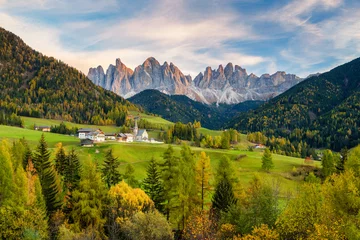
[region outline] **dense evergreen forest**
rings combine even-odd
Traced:
[[[201,122],[202,126],[211,129],[220,129],[224,127],[224,123],[228,121],[233,117],[239,113],[258,108],[264,102],[260,101],[248,101],[234,105],[230,105],[222,104],[217,106],[204,104],[200,102],[194,101],[187,97],[182,95],[174,95],[170,96],[155,90],[145,90],[128,99],[129,101],[140,106],[142,108],[148,112],[156,114],[170,121],[186,123],[197,121]]]
[[[93,84],[84,74],[60,61],[51,57],[47,57],[29,47],[18,37],[0,27],[0,110],[4,111],[9,114],[14,113],[20,116],[26,116],[59,119],[80,123],[88,123],[101,125],[110,124],[122,125],[125,121],[128,109],[136,109],[136,107],[122,98]]]
[[[243,132],[255,132],[259,131],[268,137],[283,137],[296,145],[301,141],[305,142],[313,148],[330,148],[338,151],[345,147],[350,148],[359,144],[360,118],[360,57],[321,75],[312,77],[302,82],[255,110],[240,114],[227,125]]]
[[[131,240],[200,239],[233,239],[237,240],[284,239],[360,239],[360,225],[358,219],[360,211],[360,146],[340,157],[328,150],[324,152],[321,173],[309,172],[297,194],[290,196],[281,195],[281,185],[275,182],[270,182],[255,176],[246,188],[236,176],[231,160],[224,156],[213,170],[210,165],[210,159],[204,151],[196,155],[185,143],[181,149],[180,155],[176,155],[171,145],[165,150],[162,159],[151,159],[148,163],[146,178],[139,182],[133,177],[134,169],[130,164],[122,165],[111,149],[106,152],[103,164],[97,165],[91,161],[80,162],[75,149],[66,151],[60,142],[53,153],[48,147],[43,134],[36,149],[31,149],[24,138],[11,143],[5,140],[0,142],[0,239],[127,239]],[[270,172],[274,167],[271,152],[267,149],[263,155],[261,171]],[[125,168],[124,175],[119,172],[119,168]]]

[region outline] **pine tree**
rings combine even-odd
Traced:
[[[237,178],[235,176],[234,168],[233,168],[229,158],[225,155],[221,158],[216,170],[215,181],[217,185],[221,180],[225,178],[229,179],[231,183],[237,182]]]
[[[57,173],[54,168],[50,160],[50,153],[47,148],[47,144],[45,140],[44,134],[42,134],[37,150],[34,154],[33,158],[34,166],[39,177],[42,188],[42,191],[45,199],[48,215],[55,211],[61,207],[61,202],[59,198],[60,189],[59,184]]]
[[[32,152],[25,138],[23,138],[18,141],[23,145],[24,149],[23,157],[22,161],[22,165],[25,172],[27,168],[28,161],[32,159]]]
[[[104,228],[105,220],[103,216],[105,196],[106,196],[106,189],[100,175],[97,171],[95,164],[90,163],[87,174],[83,176],[80,182],[79,186],[72,194],[72,199],[71,199],[73,208],[70,214],[71,219],[73,223],[76,232],[80,232],[85,229],[91,231],[96,237],[93,239],[104,239]]]
[[[161,176],[159,171],[158,169],[158,165],[154,158],[152,158],[147,168],[147,176],[143,181],[143,186],[144,190],[150,197],[153,201],[155,205],[155,208],[161,212],[163,212],[164,208],[163,203],[164,205],[163,186],[161,180]]]
[[[212,208],[215,212],[217,214],[221,212],[221,211],[226,212],[228,212],[227,211],[231,205],[236,204],[237,200],[234,195],[233,188],[231,183],[227,177],[223,177],[217,185],[215,189],[215,192],[212,198]]]
[[[271,153],[269,149],[265,149],[262,159],[262,169],[266,171],[269,171],[274,168],[274,163],[273,165],[272,157]]]
[[[174,208],[175,204],[175,199],[177,198],[178,174],[179,170],[178,169],[178,160],[174,155],[174,151],[171,145],[169,145],[163,156],[164,162],[161,164],[159,164],[161,168],[161,174],[163,182],[164,194],[165,205],[165,209],[167,220],[169,220],[171,210]]]
[[[137,187],[138,185],[138,181],[136,180],[134,175],[135,169],[132,164],[127,164],[125,168],[124,178],[129,186],[133,187]]]
[[[107,153],[105,157],[105,160],[103,165],[102,174],[104,180],[108,188],[120,182],[121,180],[121,175],[118,170],[118,168],[120,164],[117,157],[115,158],[112,153],[112,149],[110,149]]]
[[[65,159],[66,163],[64,171],[64,182],[66,186],[70,192],[77,188],[79,184],[80,180],[81,169],[81,165],[79,161],[79,159],[73,148]]]
[[[62,145],[62,143],[58,143],[57,146],[57,151],[55,157],[55,167],[58,173],[63,176],[65,175],[65,169],[67,166],[67,157],[64,149]]]
[[[201,199],[201,207],[203,211],[204,209],[204,200],[210,190],[210,184],[209,182],[211,175],[210,159],[206,154],[205,152],[201,152],[196,167],[196,181],[198,189],[200,193]]]

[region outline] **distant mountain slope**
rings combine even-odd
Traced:
[[[145,60],[143,64],[136,67],[134,71],[127,67],[120,59],[116,59],[116,65],[110,65],[105,73],[101,65],[96,68],[90,68],[88,76],[95,84],[112,91],[126,98],[130,97],[144,90],[150,89],[154,89],[170,95],[185,95],[193,100],[208,104],[219,103],[234,104],[249,100],[268,100],[290,88],[303,80],[295,75],[279,71],[272,75],[268,74],[264,74],[258,77],[253,74],[248,74],[246,70],[237,65],[233,66],[233,63],[228,63],[225,68],[220,64],[217,70],[207,67],[205,71],[198,74],[194,80],[189,75],[185,75],[172,63],[168,64],[166,61],[162,66],[155,58],[151,57]]]
[[[295,140],[303,137],[310,144],[317,147],[330,147],[333,149],[338,150],[345,146],[352,147],[359,143],[360,121],[359,111],[360,93],[360,58],[359,58],[336,68],[326,73],[311,77],[307,79],[265,104],[257,110],[242,114],[230,121],[229,126],[245,131],[263,131],[270,135],[275,135],[286,136]],[[296,128],[298,132],[299,137],[293,136]]]
[[[67,120],[79,123],[108,124],[116,123],[121,124],[125,119],[128,108],[135,108],[132,104],[113,93],[95,85],[84,75],[77,70],[54,58],[45,56],[29,47],[18,37],[0,27],[0,108],[10,112],[15,112],[20,115],[24,116],[41,117]]]
[[[223,105],[218,107],[214,105],[208,105],[194,101],[183,95],[174,95],[170,96],[155,90],[145,90],[128,99],[131,102],[140,106],[147,111],[161,116],[166,119],[173,122],[179,121],[185,123],[197,121],[201,122],[202,126],[212,129],[219,129],[223,127],[224,123],[239,112],[257,108],[262,101],[253,102],[249,101],[235,105]]]

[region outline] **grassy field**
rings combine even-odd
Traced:
[[[133,143],[127,143],[109,142],[98,144],[94,147],[90,148],[84,148],[79,146],[79,141],[76,137],[50,133],[44,133],[47,142],[52,151],[58,142],[62,142],[67,150],[75,148],[83,164],[85,164],[90,161],[96,162],[101,165],[104,159],[105,154],[108,149],[112,148],[115,156],[117,156],[121,162],[120,171],[124,171],[126,164],[134,164],[136,179],[141,180],[145,178],[148,161],[153,157],[161,162],[162,156],[167,147],[167,144]],[[261,151],[256,151],[252,152],[248,151],[244,148],[239,150],[230,150],[208,149],[193,147],[191,149],[198,155],[202,150],[210,156],[212,169],[215,170],[220,159],[225,155],[229,157],[233,162],[233,166],[242,185],[246,186],[256,174],[263,179],[275,180],[279,182],[281,186],[281,192],[284,194],[289,191],[294,191],[301,181],[292,177],[291,172],[294,167],[298,167],[302,165],[305,160],[279,155],[273,154],[273,160],[275,167],[271,173],[267,173],[260,170],[262,153]],[[29,142],[34,150],[42,133],[43,132],[20,128],[5,126],[0,126],[0,138],[13,140],[25,137]],[[180,157],[180,152],[181,146],[177,145],[173,145],[176,155]],[[240,155],[246,155],[238,161],[236,158]],[[244,146],[250,143],[244,142]]]
[[[102,131],[107,132],[118,132],[119,128],[115,126],[100,126],[96,125],[78,124],[60,120],[46,119],[38,118],[24,117],[20,117],[23,119],[24,123],[24,127],[28,129],[33,129],[33,128],[35,124],[39,126],[53,126],[58,125],[62,122],[63,122],[68,126],[70,127],[85,128],[102,129]]]

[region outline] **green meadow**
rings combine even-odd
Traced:
[[[295,168],[299,167],[305,163],[303,159],[273,154],[273,160],[275,167],[269,174],[261,170],[261,163],[262,151],[248,151],[247,147],[250,143],[242,136],[241,141],[237,148],[228,150],[199,148],[197,147],[191,147],[196,155],[203,151],[210,156],[212,169],[215,170],[220,159],[224,156],[228,156],[233,161],[233,166],[241,184],[246,187],[256,173],[260,178],[279,183],[281,187],[281,191],[284,195],[288,192],[293,192],[302,181],[292,176],[291,171]],[[61,142],[67,150],[74,148],[78,154],[82,163],[85,165],[90,161],[95,162],[101,165],[104,159],[104,155],[109,148],[113,149],[114,156],[118,157],[121,163],[120,167],[120,171],[124,171],[126,164],[132,164],[135,168],[135,176],[140,181],[146,177],[146,168],[150,159],[154,158],[160,161],[164,152],[168,146],[164,144],[138,143],[121,143],[115,142],[97,143],[94,147],[88,148],[79,146],[80,140],[75,136],[69,136],[51,133],[44,133],[45,137],[50,149],[54,152],[57,143]],[[0,139],[16,140],[24,137],[30,144],[33,150],[35,149],[42,132],[28,129],[0,125]],[[59,121],[38,119],[24,118],[27,127],[34,123],[39,124],[59,123]],[[176,155],[180,156],[181,145],[173,145]],[[83,127],[90,127],[95,128],[98,126],[84,125],[80,125]],[[244,157],[239,158],[240,154]],[[244,148],[238,147],[243,145]],[[77,124],[73,126],[81,126]],[[219,135],[222,132],[218,131]]]

